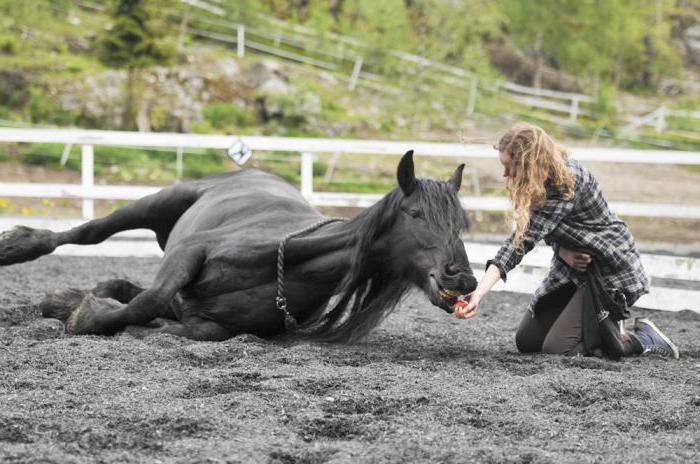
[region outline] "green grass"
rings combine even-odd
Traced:
[[[690,172],[700,174],[700,165],[678,165],[682,168]]]

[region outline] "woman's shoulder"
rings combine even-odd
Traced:
[[[568,158],[565,163],[572,173],[574,177],[575,188],[577,190],[583,186],[591,183],[594,179],[591,173],[577,160],[572,158]]]
[[[566,158],[565,162],[568,168],[575,174],[582,173],[586,173],[588,172],[579,161],[573,158]]]
[[[574,192],[579,191],[583,185],[587,183],[587,177],[590,175],[576,159],[566,158],[565,163],[570,172],[572,173],[574,182]],[[547,199],[553,199],[566,198],[569,191],[567,187],[563,185],[555,186],[549,178],[545,183],[545,188],[547,192]]]

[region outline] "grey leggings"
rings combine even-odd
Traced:
[[[572,284],[555,291],[543,297],[537,304],[536,318],[529,311],[525,314],[516,333],[516,344],[519,351],[524,353],[544,352],[542,353],[574,355],[586,353],[583,338],[583,311],[589,294],[582,289],[578,289]]]

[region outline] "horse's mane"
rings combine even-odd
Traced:
[[[411,286],[410,282],[397,275],[393,275],[389,267],[373,265],[372,247],[379,237],[393,225],[400,211],[400,202],[405,197],[401,189],[396,188],[371,207],[365,210],[349,223],[350,233],[354,240],[350,271],[337,287],[329,304],[320,310],[304,324],[303,331],[309,338],[321,341],[341,343],[355,342],[363,338],[386,317],[391,313]],[[429,226],[443,232],[461,231],[469,225],[468,218],[460,203],[454,188],[446,182],[418,178],[413,192]]]

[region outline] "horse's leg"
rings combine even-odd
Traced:
[[[89,291],[73,288],[64,288],[53,291],[55,292],[46,295],[39,305],[40,312],[44,318],[55,318],[60,320],[66,322],[74,310],[78,308],[88,292]]]
[[[97,297],[102,298],[112,298],[122,303],[127,304],[146,290],[124,279],[111,279],[99,283],[89,292]],[[181,312],[182,302],[181,298],[177,294],[171,300],[167,307],[157,317],[176,320]]]
[[[97,297],[104,298],[111,298],[125,304],[128,303],[135,298],[139,294],[146,290],[145,289],[136,285],[131,282],[124,279],[110,279],[110,280],[99,282],[90,292]]]
[[[88,293],[99,298],[111,298],[125,304],[129,302],[140,293],[144,291],[144,289],[126,280],[120,279],[112,279],[98,283],[96,287],[90,290],[82,290],[74,288],[66,288],[55,290],[52,294],[47,294],[43,301],[38,305],[43,317],[50,318],[57,318],[64,322],[69,318],[73,311],[79,307],[82,301]]]
[[[128,325],[143,325],[158,317],[169,317],[178,316],[174,307],[177,303],[176,294],[195,277],[200,270],[205,257],[204,246],[185,242],[167,253],[151,287],[139,293],[125,305],[111,298],[97,298],[88,294],[67,321],[67,331],[76,334],[111,334],[123,329]]]
[[[198,195],[195,189],[185,183],[168,187],[156,193],[143,198],[102,218],[92,220],[70,230],[56,233],[48,230],[38,230],[23,226],[18,226],[11,230],[0,234],[0,265],[7,265],[29,261],[50,253],[58,246],[66,244],[79,244],[83,245],[100,243],[115,233],[126,230],[141,228],[151,229],[156,232],[159,243],[163,249],[170,231],[179,218],[196,200]]]

